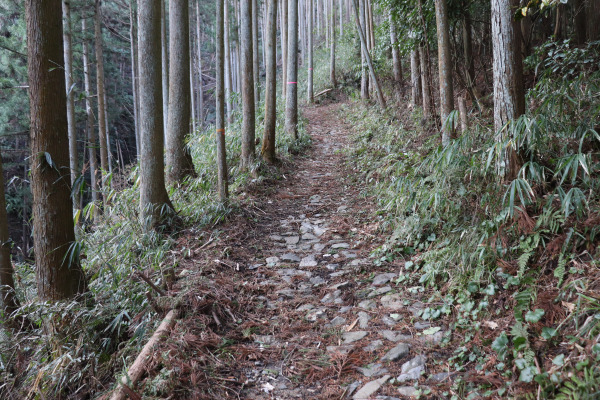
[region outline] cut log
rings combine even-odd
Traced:
[[[122,377],[120,383],[109,400],[125,400],[127,395],[127,391],[125,387],[129,388],[134,387],[137,382],[146,370],[146,366],[154,350],[155,346],[159,344],[163,337],[164,337],[170,332],[177,317],[177,310],[170,310],[150,339],[144,347],[128,371],[126,375]]]
[[[320,92],[313,96],[315,97],[315,98],[327,93],[333,90],[333,88],[329,88],[327,89],[326,89]]]

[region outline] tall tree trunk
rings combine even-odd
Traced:
[[[415,107],[422,103],[421,94],[422,94],[421,81],[421,76],[419,56],[419,51],[416,47],[415,49],[411,51],[411,104]]]
[[[371,0],[366,0],[367,4],[367,9],[366,7],[368,22],[368,30],[366,34],[368,35],[369,49],[369,51],[372,51],[375,47],[375,39],[374,30],[373,23],[374,25],[373,18],[373,8]]]
[[[241,55],[242,77],[242,135],[241,163],[242,169],[248,169],[253,163],[255,156],[255,111],[253,57],[254,53],[253,48],[252,4],[253,0],[241,0],[240,6],[241,16]]]
[[[513,6],[517,5],[514,0],[492,0],[491,6],[493,48],[494,101],[494,121],[495,131],[499,133],[499,138],[506,138],[507,131],[503,129],[507,123],[517,118],[525,112],[524,95],[523,90],[522,63],[520,49],[515,30],[516,23],[513,17]],[[521,164],[516,149],[510,148],[506,157],[507,170],[505,176],[509,179],[515,179]]]
[[[231,124],[233,120],[233,115],[232,94],[233,90],[232,85],[233,80],[232,79],[233,71],[232,73],[231,51],[230,38],[229,7],[228,0],[224,0],[224,41],[225,63],[224,67],[225,79],[224,84],[226,103],[227,123]]]
[[[421,73],[422,102],[423,111],[423,115],[426,120],[430,120],[432,117],[432,105],[433,99],[431,93],[431,83],[429,79],[429,60],[427,56],[428,52],[425,46],[420,46],[419,50]]]
[[[367,62],[368,48],[368,44],[366,40],[364,41],[361,40],[361,98],[364,100],[369,99],[369,79]],[[360,4],[360,23],[357,23],[357,28],[359,32],[363,29],[360,28],[366,26],[365,0],[357,0]]]
[[[454,99],[452,75],[452,63],[450,51],[450,41],[447,4],[446,0],[435,0],[437,30],[438,48],[439,81],[440,87],[441,118],[442,124],[442,143],[447,146],[455,135],[455,131],[453,126],[448,126],[447,120],[454,107]]]
[[[33,197],[33,230],[36,265],[36,279],[38,294],[41,300],[59,300],[69,298],[86,290],[86,283],[84,274],[72,247],[75,241],[69,173],[69,156],[67,116],[63,51],[62,30],[61,0],[47,0],[43,1],[27,0],[25,4],[26,8],[28,55],[28,74],[30,106],[31,189]]]
[[[82,18],[82,30],[83,42],[82,46],[83,60],[84,84],[85,93],[86,115],[87,146],[89,153],[90,181],[92,202],[94,203],[93,209],[94,221],[98,223],[100,215],[99,202],[99,176],[97,154],[97,143],[96,132],[94,128],[94,118],[91,99],[92,97],[90,71],[88,55],[88,41],[86,36],[87,32],[86,18]]]
[[[15,285],[13,276],[14,272],[11,261],[10,250],[11,248],[8,227],[7,213],[5,197],[3,168],[2,167],[2,157],[0,153],[0,302],[3,307],[2,318],[0,319],[6,327],[16,327],[16,321],[13,320],[11,314],[19,308],[19,304],[15,290]]]
[[[335,88],[337,87],[336,70],[335,66],[336,36],[335,28],[336,26],[335,1],[336,0],[331,0],[331,17],[330,28],[331,32],[330,34],[331,38],[330,57],[330,78],[332,86]]]
[[[471,17],[467,12],[463,17],[462,22],[463,55],[466,74],[466,80],[467,88],[473,98],[476,97],[474,92],[475,84],[475,66],[473,57],[472,52],[472,34]]]
[[[102,178],[102,183],[103,188],[107,181],[106,178],[109,171],[109,165],[107,145],[106,135],[107,129],[105,85],[104,72],[103,49],[102,24],[102,13],[101,0],[95,0],[95,48],[96,58],[97,80],[98,121],[98,132],[100,148],[100,159]]]
[[[190,152],[185,142],[186,137],[190,131],[191,91],[190,86],[190,63],[189,6],[188,0],[169,0],[169,54],[170,58],[169,73],[169,90],[168,129],[166,137],[166,149],[167,179],[169,183],[181,183],[187,176],[196,176]]]
[[[197,63],[198,85],[198,91],[197,114],[199,128],[202,129],[204,125],[204,98],[203,100],[204,93],[202,71],[202,46],[201,21],[202,17],[200,11],[200,0],[196,1],[196,32],[197,54]]]
[[[252,45],[253,53],[253,70],[254,92],[254,102],[256,107],[258,107],[260,100],[260,96],[259,57],[259,43],[258,20],[259,22],[258,14],[259,16],[258,0],[252,0],[252,37],[253,47]]]
[[[195,50],[194,52],[195,45],[193,37],[196,36],[190,33],[194,31],[189,31],[189,51],[188,55],[189,65],[188,72],[189,70],[190,92],[190,111],[191,115],[190,124],[190,128],[192,132],[195,132],[197,128],[196,105],[196,93],[195,89],[197,86],[195,70]],[[193,18],[193,15],[189,15],[191,25],[191,18]]]
[[[586,0],[586,10],[587,20],[586,24],[587,32],[587,40],[588,42],[600,40],[600,1],[596,0]]]
[[[297,58],[298,42],[298,0],[288,0],[288,7],[289,22],[288,27],[288,43],[287,82],[285,82],[287,87],[286,96],[286,108],[285,129],[286,133],[298,139],[298,127],[297,129],[298,117],[297,88],[297,72],[298,62]]]
[[[218,178],[218,190],[219,200],[223,203],[227,201],[228,195],[228,174],[226,158],[225,133],[225,57],[226,52],[225,43],[225,14],[226,0],[217,0],[216,25],[216,117],[216,140],[217,156]]]
[[[343,37],[344,32],[343,27],[344,22],[343,21],[344,13],[343,0],[339,0],[339,23],[340,33],[340,37]]]
[[[377,79],[371,58],[367,50],[365,54],[368,67],[371,75],[371,79],[374,86],[378,102],[381,108],[384,109],[386,108],[386,104],[384,96]],[[360,23],[359,18],[359,14],[357,0],[354,0],[353,4],[355,13],[355,20],[361,41],[365,49],[367,48],[366,40],[365,35]]]
[[[314,18],[313,7],[313,0],[308,0],[308,64],[307,93],[309,103],[314,103],[314,95],[313,72],[313,22]]]
[[[166,0],[161,0],[161,12],[160,16],[161,20],[161,64],[162,68],[161,72],[162,86],[162,95],[163,127],[165,136],[168,131],[169,85],[169,72],[168,51],[169,43],[168,45],[167,26],[167,19]]]
[[[164,164],[164,143],[162,103],[161,66],[161,0],[146,0],[139,3],[138,13],[139,19],[138,29],[140,86],[140,112],[142,147],[142,155],[140,163],[140,208],[141,222],[145,229],[151,229],[156,228],[163,218],[171,212],[173,208],[165,187]]]
[[[289,41],[288,36],[289,32],[288,9],[288,0],[281,0],[281,23],[280,32],[282,47],[282,96],[287,99],[288,80],[290,80],[288,77],[288,52],[289,46],[288,48]]]
[[[585,43],[586,39],[586,9],[585,0],[574,0],[573,11],[574,21],[575,39],[576,43],[580,45]]]
[[[64,53],[65,79],[67,102],[67,115],[68,129],[71,181],[73,187],[79,175],[79,166],[75,115],[73,73],[72,34],[72,30],[70,4],[69,0],[63,0],[62,4],[63,18],[63,31]],[[80,199],[79,191],[75,191],[72,197],[74,209],[79,209]]]
[[[398,46],[398,42],[395,22],[391,10],[390,11],[389,17],[390,33],[390,37],[392,52],[393,68],[396,91],[399,100],[402,98],[403,75],[401,61]]]
[[[139,102],[138,97],[139,97],[137,80],[138,78],[137,46],[136,27],[136,15],[135,8],[136,0],[131,0],[130,5],[130,40],[132,85],[133,103],[134,127],[136,142],[136,154],[138,159],[139,159],[141,147],[140,143],[139,126]]]
[[[276,102],[277,104],[276,72],[277,63],[276,54],[277,6],[278,0],[267,0],[267,28],[265,37],[266,39],[266,66],[265,111],[265,126],[261,153],[265,162],[272,164],[275,160],[276,128]]]

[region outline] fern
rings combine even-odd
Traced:
[[[523,312],[529,309],[530,303],[532,299],[532,291],[530,287],[520,292],[517,292],[514,296],[516,303],[514,310],[514,314],[515,318],[518,322],[523,322],[524,320],[523,316]],[[524,336],[527,337],[527,335]]]
[[[558,278],[558,282],[557,287],[561,286],[563,281],[566,274],[566,268],[567,261],[564,256],[565,255],[561,253],[558,260],[558,264],[556,269],[554,271],[554,277]]]

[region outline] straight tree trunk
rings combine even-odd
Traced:
[[[103,49],[102,24],[102,11],[101,0],[95,0],[95,48],[96,58],[97,80],[98,121],[98,132],[100,148],[100,160],[102,179],[101,183],[103,188],[106,183],[107,174],[109,173],[109,165],[107,145],[106,135],[107,129],[105,85],[104,72]]]
[[[2,311],[2,315],[3,325],[7,327],[16,327],[16,321],[13,320],[11,314],[19,308],[19,303],[15,291],[14,272],[11,260],[10,252],[11,248],[8,227],[7,213],[4,186],[4,178],[2,164],[2,157],[0,153],[0,302],[3,306]]]
[[[373,8],[371,0],[366,0],[367,2],[367,15],[368,21],[369,51],[372,51],[375,47],[375,40],[374,29],[373,24],[374,26],[373,15]]]
[[[419,51],[416,47],[415,49],[411,51],[411,104],[415,107],[422,103],[421,95],[422,91],[421,84],[421,76],[419,56]]]
[[[596,0],[586,0],[586,11],[587,19],[586,23],[587,33],[587,40],[588,42],[600,40],[600,1]]]
[[[253,28],[252,24],[253,18],[252,4],[253,0],[241,0],[240,4],[241,18],[241,55],[242,77],[242,134],[241,165],[242,169],[249,169],[254,161],[255,155],[255,109],[253,59]]]
[[[78,258],[73,256],[72,250],[75,240],[72,209],[70,176],[68,131],[62,34],[61,0],[47,0],[43,1],[28,0],[25,1],[28,51],[28,75],[30,102],[31,191],[33,196],[33,231],[36,266],[36,279],[38,295],[41,300],[59,300],[69,298],[86,290],[86,280]]]
[[[330,34],[331,38],[330,57],[330,78],[333,88],[337,88],[336,70],[335,66],[336,36],[335,30],[336,24],[335,4],[335,0],[331,0],[331,17],[330,28],[331,32]]]
[[[289,31],[288,18],[288,0],[281,0],[282,4],[281,9],[281,23],[280,32],[282,47],[282,96],[287,99],[288,80],[292,80],[288,78],[288,46],[289,42],[288,35]]]
[[[368,44],[366,40],[364,41],[361,40],[361,99],[365,100],[369,98],[369,79],[367,61],[366,61],[368,53]],[[359,32],[363,29],[361,27],[366,26],[365,0],[357,0],[360,4],[360,23],[357,23],[357,28]],[[351,0],[354,2],[355,0]]]
[[[255,107],[258,107],[260,101],[260,97],[259,58],[259,40],[258,23],[259,19],[258,17],[259,13],[258,0],[252,0],[252,30],[253,70],[254,92],[254,99]]]
[[[437,30],[438,48],[439,81],[440,87],[441,118],[442,124],[442,141],[443,145],[448,145],[451,139],[455,137],[454,127],[447,124],[447,120],[450,114],[454,109],[454,99],[452,75],[452,63],[450,51],[450,40],[448,16],[447,0],[435,0]]]
[[[63,0],[62,4],[63,18],[63,31],[64,53],[65,79],[67,102],[67,116],[71,178],[71,185],[74,186],[79,174],[79,166],[75,115],[73,73],[72,34],[70,0]],[[73,206],[74,209],[79,209],[80,199],[79,191],[75,191],[72,196]]]
[[[231,124],[233,120],[232,91],[233,91],[232,84],[232,73],[231,50],[229,32],[230,28],[229,17],[229,9],[228,0],[224,0],[224,29],[225,63],[224,67],[225,69],[225,92],[226,102],[227,124]]]
[[[314,95],[313,72],[313,22],[314,18],[313,7],[313,0],[308,0],[308,66],[307,91],[308,101],[310,104],[314,103]]]
[[[189,51],[188,55],[189,65],[188,72],[189,70],[190,92],[190,111],[191,115],[190,124],[190,128],[192,132],[195,132],[197,128],[196,109],[196,95],[195,88],[197,87],[195,69],[195,58],[194,53],[195,44],[193,39],[194,35],[190,33],[188,36],[189,38]],[[188,17],[193,18],[193,15]]]
[[[288,43],[287,82],[285,82],[287,87],[286,96],[286,107],[285,130],[288,135],[293,136],[296,140],[298,137],[298,127],[297,129],[298,117],[297,88],[297,72],[298,62],[297,58],[298,48],[298,0],[288,0],[288,7],[289,22],[288,27]]]
[[[169,183],[181,183],[186,177],[195,176],[194,168],[191,155],[185,141],[186,137],[190,132],[191,91],[190,86],[190,55],[189,4],[188,0],[169,0],[169,53],[170,57],[169,74],[169,90],[168,129],[166,137],[166,147],[167,179]]]
[[[390,38],[392,51],[393,67],[394,76],[396,91],[399,100],[402,98],[402,84],[403,78],[401,61],[397,42],[398,42],[395,23],[393,17],[391,10],[390,11],[389,17],[390,33]]]
[[[371,73],[371,79],[373,83],[378,102],[381,108],[384,109],[386,108],[386,103],[381,89],[378,82],[372,62],[371,58],[368,52],[365,54],[370,73]],[[366,40],[364,32],[360,24],[358,10],[357,0],[354,0],[353,4],[355,13],[355,20],[361,41],[365,49],[367,48]]]
[[[574,21],[575,39],[576,43],[580,45],[584,44],[586,40],[586,22],[586,9],[585,0],[574,0],[573,11]]]
[[[138,12],[138,28],[140,87],[140,112],[142,147],[142,156],[140,162],[140,208],[141,222],[145,229],[155,229],[164,217],[172,212],[173,208],[165,187],[164,164],[164,141],[162,103],[161,66],[161,0],[146,0],[139,3]]]
[[[263,158],[266,162],[271,164],[275,162],[276,128],[276,114],[277,92],[276,84],[277,80],[276,74],[277,64],[276,53],[277,7],[278,0],[267,0],[267,19],[266,42],[266,77],[265,100],[265,127],[261,152]]]
[[[217,0],[216,21],[216,113],[216,139],[217,157],[218,179],[218,194],[220,202],[225,203],[228,198],[228,172],[226,160],[225,131],[225,57],[226,52],[225,43],[225,14],[226,0]]]
[[[202,17],[200,11],[200,0],[196,1],[196,32],[197,54],[198,93],[197,110],[197,115],[199,128],[202,129],[204,125],[204,103],[203,99],[204,91],[203,87],[202,68],[202,48],[201,21]]]
[[[168,49],[169,46],[167,32],[167,19],[166,0],[161,0],[161,12],[160,16],[161,20],[161,64],[162,68],[161,72],[162,86],[162,96],[163,118],[163,127],[165,136],[168,131],[169,85],[169,72]]]
[[[430,68],[429,64],[429,60],[427,56],[428,52],[426,48],[427,44],[426,44],[419,48],[420,63],[421,69],[421,78],[422,98],[423,116],[425,120],[431,120],[432,116],[432,106],[433,100],[431,92],[431,83],[429,77],[430,74],[428,73]]]
[[[140,155],[140,150],[141,144],[139,132],[139,103],[138,97],[139,97],[137,80],[138,78],[137,46],[136,29],[136,15],[135,8],[136,0],[131,0],[130,7],[130,38],[131,60],[132,86],[133,101],[134,127],[136,142],[136,153],[138,160]]]
[[[85,18],[82,18],[82,31],[83,41],[82,45],[83,61],[84,81],[86,112],[87,147],[89,152],[90,182],[92,202],[94,203],[93,209],[94,221],[97,223],[100,217],[100,212],[99,186],[98,182],[100,178],[98,169],[97,150],[97,143],[96,132],[94,128],[94,118],[91,99],[92,98],[90,72],[88,54],[87,26]]]
[[[344,13],[343,0],[339,0],[339,21],[340,33],[340,37],[343,37],[344,32],[343,25],[344,24],[343,19]]]
[[[471,18],[469,14],[466,14],[463,18],[462,23],[463,54],[465,66],[466,76],[467,90],[471,93],[472,97],[475,97],[474,91],[475,85],[475,66],[473,57],[472,52],[472,33]]]
[[[525,112],[523,87],[522,64],[520,49],[515,30],[516,26],[513,16],[513,6],[518,5],[512,0],[492,0],[491,5],[493,49],[494,101],[494,126],[500,140],[506,138],[505,125],[517,118]],[[506,157],[507,168],[505,176],[510,180],[516,177],[521,164],[516,149],[510,148]]]

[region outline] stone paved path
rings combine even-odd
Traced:
[[[377,265],[369,255],[383,240],[378,234],[379,223],[371,200],[364,195],[360,182],[352,182],[352,172],[344,164],[344,156],[339,152],[350,143],[350,129],[339,116],[339,105],[331,104],[304,109],[309,122],[308,130],[313,138],[313,146],[308,155],[295,162],[292,171],[268,193],[253,195],[256,212],[222,240],[229,246],[228,255],[241,271],[242,286],[255,281],[254,289],[239,295],[251,300],[253,325],[239,325],[248,341],[244,348],[248,355],[232,375],[239,384],[236,396],[246,399],[400,399],[415,397],[417,388],[431,391],[429,397],[443,398],[442,389],[453,376],[447,369],[446,361],[451,352],[439,345],[450,335],[445,326],[421,320],[420,314],[427,305],[417,294],[412,294],[396,281],[403,268],[403,263]]]

